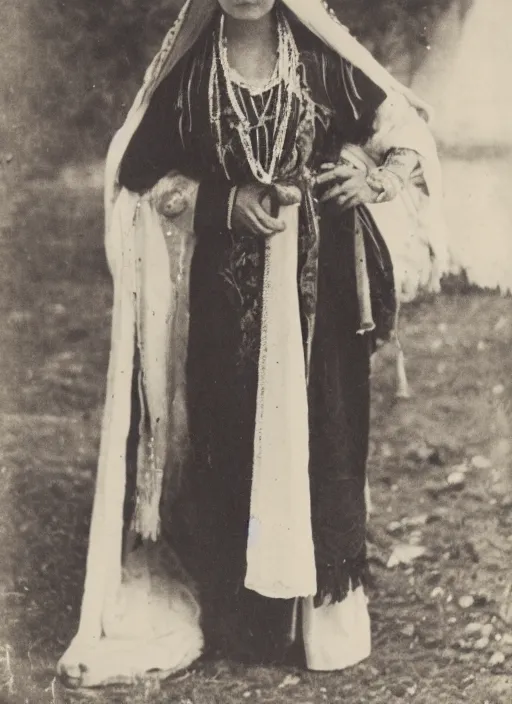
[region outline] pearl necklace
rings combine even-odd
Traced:
[[[217,42],[214,42],[212,68],[210,76],[209,93],[210,119],[215,128],[218,154],[220,162],[226,171],[222,141],[219,73],[221,72],[225,83],[229,101],[237,120],[236,127],[242,147],[252,173],[257,180],[266,184],[272,184],[276,170],[282,156],[292,111],[294,95],[300,94],[300,83],[298,70],[299,58],[298,51],[290,28],[286,18],[279,14],[278,19],[278,46],[277,77],[278,91],[277,95],[276,122],[274,133],[275,141],[270,165],[267,171],[255,153],[250,134],[251,126],[235,92],[230,68],[227,57],[227,48],[224,32],[224,15],[221,16]]]

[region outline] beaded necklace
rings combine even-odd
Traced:
[[[236,122],[235,126],[246,158],[252,173],[257,180],[266,184],[271,184],[282,156],[293,107],[294,95],[300,95],[300,81],[298,69],[299,55],[291,29],[285,17],[279,12],[277,25],[278,33],[278,56],[275,75],[275,83],[273,87],[277,86],[276,115],[274,133],[274,142],[271,161],[268,170],[264,167],[255,151],[251,137],[251,125],[236,93],[232,74],[227,57],[227,47],[224,32],[224,15],[221,15],[217,41],[214,41],[212,66],[209,84],[209,102],[210,118],[216,137],[216,147],[219,160],[227,175],[222,136],[220,84],[220,76],[222,76],[230,106],[235,114]],[[268,105],[258,117],[261,120],[265,119]]]

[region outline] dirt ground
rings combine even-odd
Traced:
[[[247,668],[227,661],[203,661],[183,677],[160,685],[149,680],[132,687],[89,692],[64,691],[54,677],[54,666],[77,627],[108,351],[111,291],[102,251],[101,195],[86,184],[78,190],[53,183],[28,184],[13,198],[0,226],[1,323],[0,406],[0,701],[24,704],[103,703],[238,704],[242,702],[380,704],[410,701],[419,704],[510,704],[512,700],[512,475],[511,471],[512,373],[512,311],[510,299],[453,288],[440,297],[410,305],[403,315],[402,332],[413,396],[409,401],[395,401],[393,351],[384,349],[376,360],[374,375],[372,448],[369,468],[374,507],[369,536],[373,584],[370,590],[374,648],[370,661],[340,674],[310,674],[291,668]],[[411,546],[425,550],[410,563],[393,565],[392,555],[406,563],[411,559]]]

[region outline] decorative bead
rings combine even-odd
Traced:
[[[209,95],[210,120],[216,135],[216,148],[220,163],[226,172],[221,119],[219,74],[222,73],[231,107],[237,119],[236,128],[250,168],[255,178],[262,183],[271,184],[283,152],[287,132],[291,116],[294,95],[301,95],[298,51],[289,25],[285,17],[280,13],[278,24],[277,94],[276,125],[275,137],[270,164],[263,165],[255,153],[251,137],[251,125],[238,99],[234,89],[227,57],[227,47],[224,31],[224,15],[221,15],[217,41],[214,42],[212,67],[210,72]],[[267,118],[264,111],[259,120]]]

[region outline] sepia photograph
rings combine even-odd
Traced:
[[[484,0],[0,0],[0,328],[0,704],[512,704],[512,23],[512,0]]]

